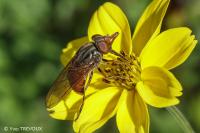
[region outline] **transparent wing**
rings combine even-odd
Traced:
[[[69,82],[68,78],[67,74],[68,76],[68,71],[69,65],[67,65],[61,72],[57,78],[54,82],[49,91],[46,98],[46,105],[49,109],[50,108],[54,106],[65,96],[71,92],[72,88],[72,87]]]
[[[68,64],[61,72],[57,78],[54,82],[49,91],[46,98],[46,104],[47,108],[51,108],[56,105],[66,96],[70,93],[73,88],[81,83],[83,83],[83,87],[84,87],[85,81],[88,75],[88,74],[92,69],[91,70],[91,65],[85,65],[78,67],[70,67],[72,66]],[[68,77],[70,73],[69,74],[69,70],[77,72],[73,74],[78,75],[78,77],[74,78],[73,84],[70,84],[69,78]],[[74,75],[71,75],[72,79]]]

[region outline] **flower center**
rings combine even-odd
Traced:
[[[125,87],[126,89],[130,90],[135,88],[136,84],[140,79],[141,69],[140,65],[139,60],[136,56],[132,54],[129,56],[127,55],[123,52],[121,52],[121,55],[125,58],[117,57],[117,59],[111,60],[102,60],[104,61],[100,67],[99,70],[103,75],[104,76],[103,80],[104,82],[109,84],[113,83],[117,86],[121,87]]]

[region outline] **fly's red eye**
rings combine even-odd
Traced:
[[[104,53],[105,53],[109,52],[110,48],[108,44],[107,46],[107,43],[103,42],[99,42],[97,45],[99,50]]]
[[[115,39],[118,35],[120,33],[116,32],[115,33],[109,36],[110,35],[102,36],[98,34],[93,35],[92,38],[94,41],[95,46],[96,46],[101,53],[105,54],[110,52],[111,50],[112,44]]]

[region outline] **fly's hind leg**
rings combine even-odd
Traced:
[[[89,86],[93,76],[93,72],[92,70],[89,74],[89,78],[87,83],[86,84],[84,88],[84,90],[81,106],[80,104],[80,108],[75,119],[75,122],[79,117],[81,112],[84,104],[85,96],[85,92],[88,87]]]

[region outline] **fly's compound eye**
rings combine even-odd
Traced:
[[[98,42],[97,45],[99,51],[103,53],[108,53],[111,49],[111,45],[109,45],[105,42]]]

